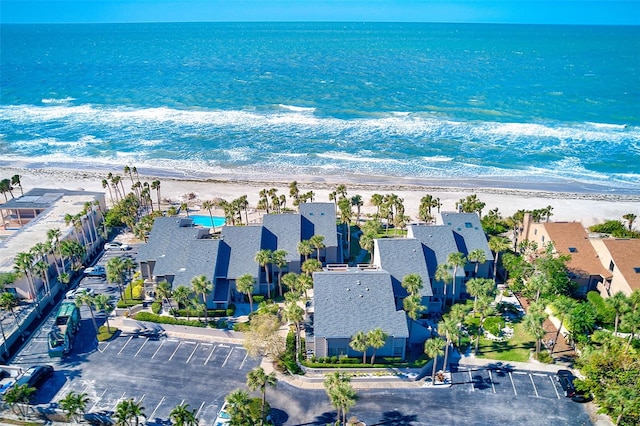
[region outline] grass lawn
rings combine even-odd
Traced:
[[[481,337],[477,357],[505,361],[527,362],[529,360],[530,352],[535,349],[535,340],[529,334],[525,332],[522,323],[514,323],[514,334],[512,338],[507,341],[503,342],[492,341]]]

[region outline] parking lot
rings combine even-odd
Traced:
[[[505,396],[528,397],[552,399],[559,399],[564,398],[563,390],[555,379],[553,374],[541,372],[515,371],[505,369],[485,368],[469,368],[461,367],[456,371],[451,373],[451,379],[452,385],[467,391]]]

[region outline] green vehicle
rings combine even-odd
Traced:
[[[48,336],[49,357],[61,357],[67,354],[71,351],[75,335],[79,329],[80,321],[80,311],[74,302],[63,302],[60,307],[53,327]]]

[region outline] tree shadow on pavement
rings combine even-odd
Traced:
[[[411,426],[413,421],[417,421],[417,415],[413,414],[406,415],[400,412],[396,411],[389,411],[384,413],[380,422],[372,424],[371,426],[383,426],[381,425],[390,426]]]

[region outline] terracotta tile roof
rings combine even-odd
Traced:
[[[625,278],[631,290],[640,289],[640,239],[604,239],[603,242],[612,256],[615,265]]]
[[[580,222],[551,222],[543,224],[549,236],[554,243],[555,248],[558,253],[571,255],[571,259],[568,263],[568,268],[575,273],[582,275],[601,275],[604,277],[610,277],[611,273],[602,266],[585,230]]]

